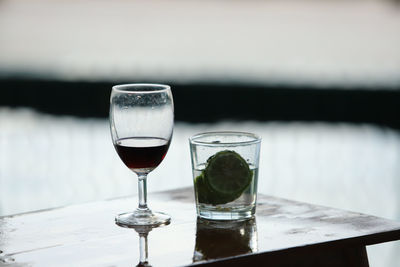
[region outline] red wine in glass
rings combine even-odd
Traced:
[[[164,158],[168,150],[170,142],[166,139],[154,137],[132,137],[126,138],[118,139],[114,145],[117,152],[119,156],[128,168],[137,173],[143,172],[147,173],[151,171],[159,165]]]
[[[117,225],[125,227],[154,227],[169,224],[171,219],[169,215],[162,212],[152,211],[148,208],[147,201],[147,175],[152,171],[161,163],[165,156],[169,147],[172,136],[174,120],[174,110],[172,93],[170,86],[159,84],[123,84],[114,86],[111,91],[110,102],[110,128],[112,140],[117,153],[126,166],[136,174],[138,179],[138,207],[132,212],[125,212],[115,217],[115,221]]]

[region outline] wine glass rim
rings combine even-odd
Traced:
[[[203,145],[210,146],[228,146],[247,145],[259,143],[261,142],[261,137],[253,133],[237,131],[213,131],[211,132],[207,132],[199,133],[189,138],[190,143],[193,144]],[[250,140],[240,141],[233,141],[229,142],[229,141],[215,143],[214,141],[208,141],[200,140],[204,137],[209,137],[211,136],[245,136],[251,138]]]
[[[130,83],[128,84],[118,84],[113,86],[111,90],[121,93],[152,93],[157,92],[170,90],[170,86],[165,84],[147,83]],[[144,88],[142,87],[146,87],[154,90],[145,90],[139,88]]]

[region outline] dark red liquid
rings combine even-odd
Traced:
[[[125,138],[117,140],[114,145],[119,156],[126,166],[131,169],[135,171],[150,171],[157,167],[161,162],[164,158],[166,154],[169,147],[169,141],[161,138],[147,137],[135,137],[133,138]]]

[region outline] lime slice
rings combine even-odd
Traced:
[[[200,203],[211,204],[211,201],[209,200],[210,196],[209,198],[210,193],[208,187],[204,181],[204,177],[203,173],[197,177],[196,178],[194,182],[196,194],[197,194],[197,198]]]
[[[206,168],[202,172],[194,181],[194,185],[199,203],[210,204],[214,205],[223,204],[233,201],[241,196],[241,195],[247,188],[251,182],[253,173],[250,169],[246,161],[237,153],[233,151],[226,150],[217,153],[208,159]]]
[[[197,197],[199,203],[215,205],[224,204],[232,201],[236,199],[240,196],[242,192],[241,192],[237,194],[227,194],[229,195],[219,193],[212,189],[206,182],[204,176],[204,171],[201,175],[197,176],[195,180],[194,179],[194,184]]]
[[[230,196],[237,195],[239,192],[239,196],[247,187],[251,181],[252,172],[250,170],[249,166],[245,160],[237,153],[229,150],[219,152],[208,159],[206,168],[204,171],[204,177],[206,182],[212,190],[220,194]]]

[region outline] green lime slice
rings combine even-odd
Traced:
[[[214,205],[225,204],[232,201],[236,199],[240,196],[242,192],[240,192],[236,194],[227,194],[229,195],[219,193],[215,191],[211,188],[209,186],[206,182],[204,176],[204,171],[203,173],[196,177],[195,181],[194,179],[194,184],[197,197],[199,203],[208,204]]]
[[[221,195],[230,196],[234,196],[239,195],[247,188],[251,181],[252,177],[252,173],[246,161],[237,153],[233,151],[226,150],[217,153],[208,159],[206,168],[204,171],[204,179],[211,189]]]
[[[209,198],[210,193],[207,185],[204,181],[204,177],[203,173],[197,177],[196,178],[194,182],[195,187],[198,201],[201,203],[209,204],[212,202],[209,200],[210,196]]]
[[[241,196],[243,192],[247,189],[252,180],[253,173],[250,169],[246,161],[237,153],[233,151],[226,150],[217,153],[208,159],[206,168],[202,172],[200,175],[195,178],[194,183],[196,193],[199,203],[209,204],[214,205],[225,204],[235,200]]]

